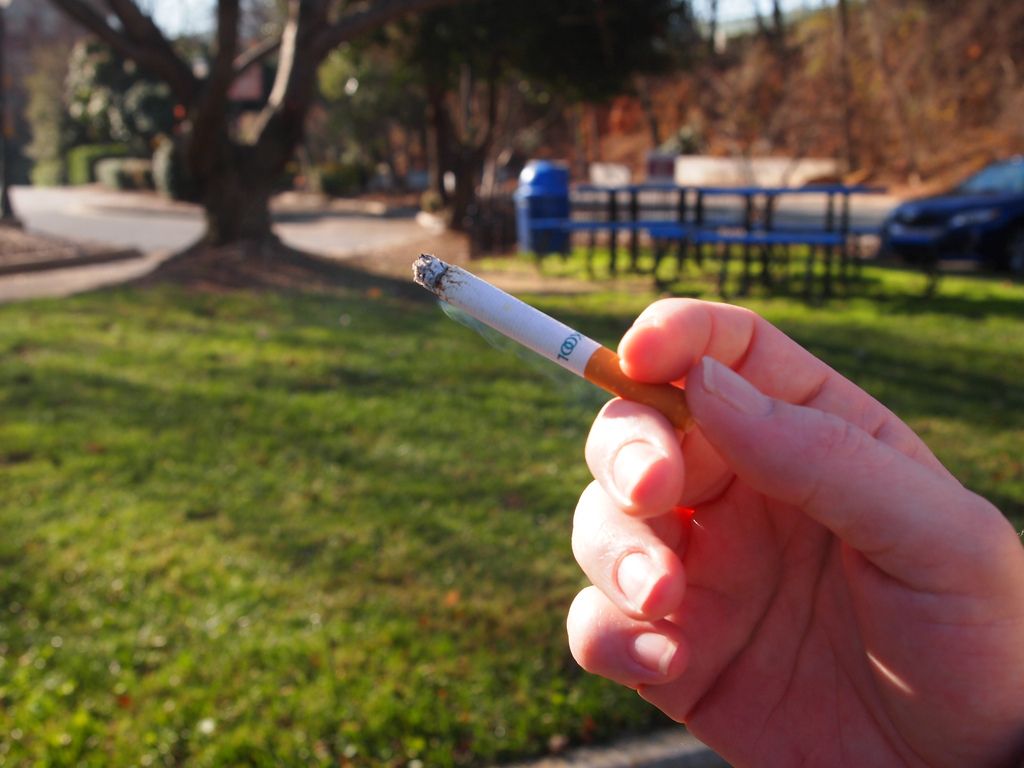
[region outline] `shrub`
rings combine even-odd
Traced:
[[[334,163],[318,167],[317,171],[319,176],[321,191],[325,194],[332,196],[342,196],[355,194],[359,192],[365,184],[368,176],[366,169],[358,163]]]
[[[32,185],[45,187],[54,186],[59,186],[65,183],[67,179],[66,169],[63,161],[54,159],[36,161],[30,173],[30,180]]]
[[[108,144],[93,144],[76,147],[69,151],[67,157],[67,170],[69,183],[73,185],[79,185],[91,183],[96,180],[95,169],[96,163],[103,159],[113,157],[125,157],[131,153],[130,149],[127,144],[110,143]]]
[[[97,162],[95,166],[95,172],[98,182],[108,188],[121,190],[138,189],[154,189],[151,161],[141,158],[106,158]]]
[[[280,192],[295,189],[306,185],[306,180],[303,176],[299,162],[293,161],[287,164],[284,169],[274,180],[274,192]]]
[[[435,190],[426,190],[421,194],[420,201],[421,209],[425,212],[435,214],[441,211],[443,204],[440,194]]]

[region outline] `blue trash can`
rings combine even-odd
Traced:
[[[539,255],[556,252],[563,253],[567,251],[569,239],[567,231],[558,224],[569,220],[569,171],[564,165],[542,160],[534,160],[528,162],[519,177],[519,186],[514,194],[516,210],[517,234],[520,250],[533,252]]]

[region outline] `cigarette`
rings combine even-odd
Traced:
[[[639,383],[622,373],[619,357],[611,350],[467,271],[424,253],[413,264],[414,279],[419,284],[445,301],[537,353],[619,397],[649,406],[661,412],[675,428],[686,431],[692,428],[693,422],[683,389],[670,384]]]

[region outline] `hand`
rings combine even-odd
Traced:
[[[580,593],[568,619],[570,647],[583,668],[630,686],[737,766],[1018,766],[1024,754],[1024,547],[1001,512],[958,484],[907,426],[884,407],[751,312],[734,306],[670,299],[649,307],[623,339],[619,351],[625,373],[641,381],[685,383],[697,427],[681,438],[661,415],[629,401],[611,401],[596,420],[587,445],[587,461],[596,480],[584,493],[577,508],[573,540],[575,556],[594,585]]]

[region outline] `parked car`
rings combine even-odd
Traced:
[[[1016,156],[989,165],[945,193],[906,202],[895,208],[885,220],[881,234],[881,254],[898,256],[910,262],[930,265],[942,260],[974,260],[985,266],[1024,274],[1024,157]]]

